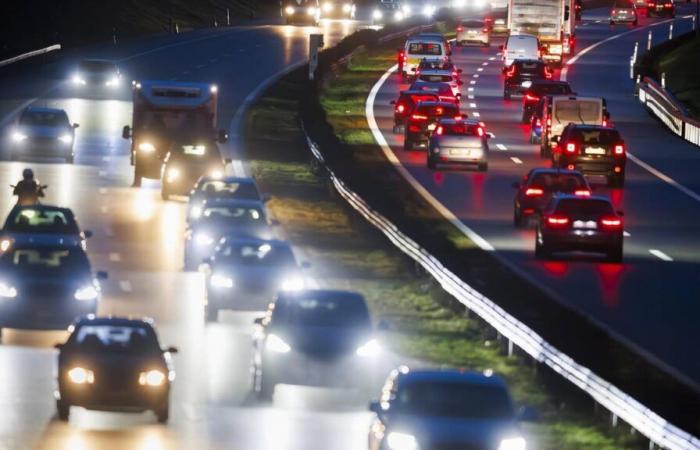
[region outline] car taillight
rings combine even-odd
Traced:
[[[454,116],[454,120],[458,121],[463,119],[464,118],[460,115],[456,115],[458,116]]]
[[[524,98],[524,101],[529,102],[535,102],[539,101],[539,97],[535,95],[528,93],[527,93]]]
[[[528,188],[525,193],[526,196],[530,197],[534,197],[541,196],[544,194],[544,190],[540,188]]]
[[[619,229],[622,227],[622,221],[620,218],[616,217],[605,217],[601,218],[600,222],[603,228],[612,230]]]
[[[614,8],[612,11],[613,16],[615,13],[616,15],[616,11]]]
[[[413,114],[411,117],[412,120],[420,121],[429,119],[428,118],[428,116],[416,114]]]
[[[435,132],[438,135],[442,135],[444,133],[444,129],[443,126],[438,126]]]
[[[398,106],[397,104],[396,111],[399,113],[404,113],[405,111],[405,106],[403,104],[399,104]]]
[[[483,137],[485,133],[484,134],[484,129],[481,127],[477,127],[477,133],[479,137]]]
[[[457,32],[463,32],[464,30],[464,28],[460,26],[458,27],[457,28]]]
[[[624,155],[625,152],[624,145],[623,145],[617,144],[619,145],[615,145],[614,150],[614,154],[619,156],[620,155]]]
[[[591,196],[591,191],[587,189],[579,189],[574,191],[574,195],[578,196],[587,197]]]
[[[555,228],[562,228],[568,226],[570,221],[568,217],[559,215],[551,215],[546,218],[546,222],[550,227]]]
[[[605,127],[609,126],[608,125],[608,122],[605,118],[602,122],[602,126]]]
[[[514,65],[508,69],[506,73],[506,77],[513,77],[515,74],[516,69]]]
[[[552,125],[551,118],[548,118],[546,122],[547,126],[550,127]]]
[[[482,31],[484,33],[488,33],[489,29],[488,31],[488,28],[483,28]]]
[[[576,153],[577,148],[575,143],[567,143],[565,147],[567,153]]]
[[[673,4],[671,3],[666,3],[663,5],[667,8],[672,8],[673,6]]]
[[[540,127],[542,126],[541,121],[539,118],[537,118],[535,124],[536,127]]]

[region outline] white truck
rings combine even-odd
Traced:
[[[574,26],[575,28],[574,0],[509,0],[508,15],[508,27],[510,35],[523,34],[535,35],[539,40],[541,45],[541,56],[544,61],[555,66],[561,66],[566,54],[572,53],[571,48]]]

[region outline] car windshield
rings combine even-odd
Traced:
[[[460,381],[444,382],[429,381],[414,381],[399,387],[395,400],[391,405],[400,413],[441,417],[495,419],[508,419],[514,416],[512,404],[509,395],[503,387],[482,385]]]
[[[79,65],[79,70],[89,72],[96,73],[100,73],[113,72],[117,70],[114,63],[107,61],[82,61]]]
[[[617,143],[621,141],[621,139],[618,131],[613,129],[574,129],[572,134],[575,140],[581,142],[585,145],[608,145]]]
[[[143,326],[115,325],[83,325],[78,328],[71,337],[70,342],[74,348],[84,352],[105,353],[111,353],[135,355],[140,355],[160,352],[159,345],[155,336],[149,329]]]
[[[481,28],[485,26],[484,22],[480,21],[472,20],[473,21],[468,21],[464,22],[462,26],[465,28]]]
[[[213,206],[205,207],[202,212],[202,220],[206,222],[221,222],[244,223],[248,223],[255,224],[264,222],[264,215],[261,209],[251,207],[216,205],[218,206]]]
[[[408,55],[413,55],[440,56],[442,53],[442,45],[439,43],[428,42],[430,43],[422,42],[414,42],[409,44]]]
[[[572,93],[570,86],[568,84],[558,83],[553,83],[551,84],[536,84],[531,87],[531,91],[538,95],[564,95]]]
[[[614,211],[611,203],[605,200],[587,199],[565,199],[558,202],[556,209],[557,212],[568,214],[595,215],[606,215],[608,214],[613,215]]]
[[[210,197],[230,197],[240,199],[246,199],[255,200],[259,199],[259,194],[257,188],[253,183],[245,182],[230,182],[219,180],[208,180],[198,184],[198,191],[201,192]]]
[[[223,243],[217,254],[217,259],[221,259],[227,263],[250,266],[268,266],[272,267],[279,266],[295,266],[296,264],[294,256],[290,248],[284,245],[273,245],[266,243],[255,244],[227,243]]]
[[[51,127],[68,126],[69,124],[68,118],[64,112],[46,112],[32,111],[30,112],[25,112],[21,117],[19,123],[20,125],[31,126],[46,126]]]
[[[439,126],[443,129],[437,134],[450,135],[458,135],[475,136],[479,136],[478,132],[479,126],[472,124],[459,124],[442,124]]]
[[[18,247],[3,253],[0,259],[0,268],[6,271],[24,275],[39,277],[44,276],[60,276],[69,275],[78,272],[89,273],[90,267],[87,257],[83,250],[78,247],[66,248],[32,247]]]
[[[421,81],[432,82],[449,82],[453,81],[453,77],[451,75],[431,74],[422,74],[418,77]]]
[[[273,312],[273,323],[298,326],[335,327],[345,327],[349,328],[370,326],[370,319],[368,310],[365,303],[360,298],[343,296],[333,297],[316,297],[310,296],[302,298],[294,298],[278,301]]]
[[[76,223],[71,213],[63,210],[22,209],[11,212],[5,225],[5,231],[11,232],[28,233],[76,234],[80,232]]]
[[[531,179],[530,186],[540,188],[550,192],[562,192],[571,193],[578,189],[587,188],[586,182],[582,175],[579,174],[565,173],[558,174],[554,173],[536,173]]]
[[[456,106],[440,105],[419,105],[416,110],[417,114],[432,116],[434,117],[441,116],[453,117],[459,115],[459,110]]]

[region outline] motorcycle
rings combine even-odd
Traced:
[[[29,190],[23,189],[20,191],[17,190],[17,185],[9,185],[13,190],[13,195],[18,197],[17,201],[17,205],[22,206],[28,206],[35,205],[40,203],[40,198],[44,198],[44,190],[48,188],[48,185],[41,185],[37,184],[35,189]]]

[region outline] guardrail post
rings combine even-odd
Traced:
[[[508,357],[512,357],[513,356],[514,346],[513,342],[509,338],[508,343]]]
[[[652,43],[652,32],[650,29],[648,33],[647,47],[647,51],[649,51],[651,49]]]
[[[666,87],[666,75],[664,71],[661,75],[661,87],[665,89]]]
[[[113,36],[112,34],[113,40],[113,45],[116,45],[117,43],[116,31],[116,27],[113,27]]]
[[[613,428],[616,428],[618,423],[618,417],[616,414],[612,413],[611,416],[611,424]]]
[[[655,445],[653,441],[650,440],[649,443],[648,449],[650,450],[654,450],[655,449]]]
[[[227,8],[226,12],[227,22],[227,26],[229,26],[231,25],[230,18],[230,8]]]
[[[178,34],[179,34],[179,27],[178,23],[175,23],[175,33]]]
[[[694,32],[696,29],[696,16],[693,16],[692,19],[692,28]]]
[[[672,22],[669,27],[669,38],[667,39],[672,40],[673,38],[673,29],[674,25]]]

